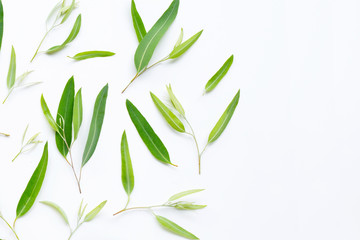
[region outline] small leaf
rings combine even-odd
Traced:
[[[179,36],[177,41],[174,46],[174,50],[176,48],[182,43],[183,39],[183,28],[181,28],[181,32]]]
[[[55,46],[50,48],[45,52],[48,54],[52,54],[63,49],[66,45],[74,40],[78,34],[80,30],[81,26],[81,13],[77,18],[71,31],[67,39],[60,45]]]
[[[233,55],[231,55],[223,65],[215,74],[207,83],[205,87],[205,92],[209,92],[214,89],[227,73],[231,66],[233,62]]]
[[[4,26],[4,18],[3,5],[1,0],[0,1],[0,48],[1,50],[3,36]]]
[[[17,77],[15,82],[17,83],[17,87],[19,87],[21,84],[28,76],[29,75],[34,71],[32,69],[31,71],[27,71],[23,73],[23,74],[18,77]]]
[[[63,209],[61,207],[54,203],[49,201],[41,201],[39,202],[50,207],[59,213],[60,215],[66,223],[68,226],[69,224],[68,218],[67,216]]]
[[[106,84],[99,93],[96,99],[94,107],[92,119],[89,132],[88,137],[85,148],[83,154],[82,162],[82,166],[84,166],[90,159],[94,152],[96,148],[97,143],[99,139],[103,122],[105,114],[106,102],[108,94],[108,84]]]
[[[105,205],[107,201],[104,201],[101,203],[95,208],[85,216],[84,221],[84,222],[88,222],[94,219],[102,209]]]
[[[174,48],[174,50],[170,53],[169,57],[170,59],[174,59],[179,57],[187,51],[198,39],[201,35],[203,31],[202,29],[201,31],[200,31],[186,41],[178,46]]]
[[[14,86],[16,77],[16,54],[13,46],[12,46],[10,62],[7,78],[7,85],[8,89],[10,89]]]
[[[208,139],[208,143],[214,142],[222,133],[224,131],[232,117],[233,114],[238,104],[240,96],[240,90],[239,90],[231,102],[228,106],[223,114],[219,120],[214,127],[210,134]]]
[[[55,132],[59,132],[58,127],[54,119],[51,114],[46,102],[43,95],[41,95],[41,104],[42,110],[44,115],[51,127]]]
[[[132,165],[129,150],[126,134],[125,130],[122,135],[121,146],[121,150],[122,170],[122,182],[124,189],[128,196],[130,196],[131,192],[133,191],[134,185],[134,177]]]
[[[168,93],[172,104],[175,109],[183,116],[185,116],[185,112],[182,106],[176,97],[173,92],[170,83],[167,87],[166,85],[167,91]]]
[[[154,25],[145,36],[139,44],[134,57],[135,66],[138,73],[146,67],[150,61],[154,51],[159,42],[175,19],[177,15],[179,4],[179,0],[174,0],[169,7]]]
[[[194,190],[189,190],[178,193],[170,197],[168,201],[171,202],[169,201],[173,201],[179,199],[188,195],[200,192],[206,189],[192,189]]]
[[[68,81],[64,89],[59,105],[56,120],[57,125],[62,128],[55,134],[56,144],[59,151],[65,158],[68,153],[68,147],[70,147],[72,142],[72,122],[73,118],[74,96],[75,94],[74,79],[72,76]],[[62,138],[66,139],[66,144],[65,142]]]
[[[190,202],[178,202],[173,205],[176,209],[183,210],[196,210],[205,208],[208,205],[197,205]]]
[[[75,97],[74,103],[73,118],[74,137],[74,141],[77,139],[78,133],[81,126],[83,117],[83,112],[82,99],[81,88],[77,93]]]
[[[50,12],[46,20],[46,26],[48,27],[50,25],[50,21],[54,18],[56,18],[55,15],[60,15],[60,11],[62,3],[63,2],[58,2],[53,8]]]
[[[79,53],[72,57],[69,58],[71,58],[78,61],[92,58],[103,57],[107,57],[115,55],[115,53],[107,51],[87,51]]]
[[[194,235],[178,225],[170,220],[164,217],[156,215],[156,218],[159,223],[167,230],[175,234],[183,237],[189,239],[199,239]]]
[[[75,0],[72,0],[72,3],[71,4],[66,10],[62,20],[60,24],[64,23],[68,18],[71,14],[74,9],[75,9],[76,5]]]
[[[28,130],[29,125],[28,123],[23,133],[22,140],[21,144],[22,143],[23,144],[25,140],[26,134]]]
[[[145,118],[133,104],[128,100],[126,100],[126,106],[130,117],[134,125],[143,141],[149,150],[155,158],[163,162],[164,163],[171,164],[173,165],[170,160],[169,154],[166,148],[160,139],[156,134],[150,125]]]
[[[183,124],[180,120],[166,105],[161,102],[159,98],[157,98],[154,94],[150,92],[151,96],[152,99],[155,105],[158,109],[162,115],[171,127],[175,130],[179,132],[185,132],[185,128]]]
[[[147,33],[142,20],[137,10],[134,0],[132,0],[131,8],[131,12],[133,23],[134,28],[139,42],[143,39],[146,34]]]
[[[17,206],[16,215],[16,219],[24,215],[30,210],[34,203],[41,189],[44,180],[48,162],[48,143],[46,143],[44,147],[44,149],[42,157],[38,165],[29,181],[27,186],[21,197]]]

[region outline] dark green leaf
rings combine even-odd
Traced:
[[[8,89],[10,89],[14,86],[16,78],[16,54],[13,46],[12,46],[10,62],[7,78],[7,85]]]
[[[0,48],[1,50],[3,36],[4,24],[4,15],[2,1],[0,0]]]
[[[44,115],[50,125],[55,132],[58,132],[59,130],[57,125],[54,119],[51,114],[51,113],[43,96],[42,94],[41,97],[41,107]]]
[[[156,218],[159,223],[167,230],[173,233],[188,239],[199,239],[194,235],[178,225],[170,220],[164,217],[156,215]]]
[[[68,81],[64,89],[59,105],[56,120],[56,122],[59,127],[59,132],[57,132],[55,136],[56,142],[57,147],[60,153],[65,157],[67,156],[68,152],[68,147],[70,147],[72,142],[72,124],[73,116],[74,98],[75,92],[74,79],[72,76]],[[64,140],[64,139],[66,139],[66,144]]]
[[[174,59],[179,57],[187,51],[198,39],[201,35],[203,31],[202,29],[201,31],[197,33],[189,39],[183,43],[181,43],[178,47],[177,45],[171,53],[170,53],[169,57],[170,59]]]
[[[82,166],[84,166],[90,159],[94,152],[96,148],[97,143],[99,139],[103,122],[105,114],[106,102],[108,94],[108,84],[106,84],[99,93],[96,99],[94,107],[92,119],[89,132],[88,137],[85,148],[83,154],[82,162]]]
[[[168,201],[173,201],[186,196],[192,194],[200,192],[206,189],[191,189],[193,190],[189,190],[178,193],[170,197]]]
[[[95,208],[85,216],[84,221],[84,222],[88,222],[94,219],[102,209],[105,205],[107,202],[108,201],[104,201],[101,203]]]
[[[78,61],[92,58],[103,57],[107,57],[115,55],[115,53],[107,51],[87,51],[79,53],[72,57],[69,58],[71,58]]]
[[[223,65],[215,74],[207,83],[205,87],[205,91],[208,92],[209,92],[214,89],[227,73],[231,66],[233,62],[233,55],[231,55]]]
[[[46,143],[44,147],[44,149],[42,157],[38,165],[29,181],[27,186],[21,197],[17,206],[16,215],[16,219],[24,215],[30,210],[34,203],[41,189],[44,180],[48,162],[48,143]]]
[[[73,120],[74,136],[74,140],[76,140],[78,135],[79,130],[81,126],[83,117],[83,112],[82,99],[81,88],[77,93],[75,97],[73,115]]]
[[[68,226],[69,224],[68,218],[67,216],[63,209],[61,207],[54,203],[49,201],[40,201],[40,203],[44,204],[50,207],[59,213],[60,215],[66,223]]]
[[[142,20],[137,10],[134,0],[132,0],[131,8],[131,12],[133,23],[134,28],[139,42],[143,39],[146,34],[147,33]]]
[[[217,123],[214,127],[210,134],[208,139],[208,143],[214,142],[222,133],[224,131],[232,117],[235,110],[238,104],[240,96],[240,90],[239,90],[231,102],[228,106],[223,114]]]
[[[140,43],[136,51],[134,59],[135,65],[138,73],[142,70],[147,66],[150,61],[154,51],[159,42],[170,26],[175,19],[177,15],[179,4],[179,0],[173,0],[172,4],[169,7],[154,25],[145,36]]]
[[[133,104],[128,100],[126,100],[126,106],[130,117],[140,136],[147,147],[154,157],[159,160],[165,163],[173,165],[170,160],[169,154],[166,148],[160,139],[156,134],[150,125],[145,118]]]
[[[129,197],[134,187],[134,177],[131,159],[130,156],[128,144],[125,130],[122,135],[121,146],[121,150],[122,170],[122,183],[126,193],[127,193]]]

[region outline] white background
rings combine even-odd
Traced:
[[[193,188],[206,188],[205,192],[190,196],[189,200],[208,205],[207,209],[191,212],[162,209],[156,212],[171,219],[203,239],[285,240],[294,239],[320,240],[360,239],[360,161],[360,114],[359,109],[360,47],[360,2],[347,0],[338,1],[318,0],[289,1],[285,0],[257,0],[253,1],[215,0],[181,1],[178,16],[155,52],[153,59],[160,59],[170,51],[183,26],[186,38],[204,28],[204,33],[196,44],[178,60],[162,64],[142,76],[121,96],[121,90],[135,73],[133,57],[137,44],[130,13],[130,0],[81,0],[80,6],[65,25],[52,32],[44,43],[43,50],[60,43],[66,38],[78,13],[82,13],[82,27],[77,39],[62,51],[52,56],[39,55],[32,65],[28,63],[45,30],[44,25],[47,14],[55,4],[56,0],[4,0],[5,18],[5,32],[0,56],[1,98],[6,96],[6,77],[10,56],[11,45],[15,46],[19,74],[27,70],[36,70],[26,81],[43,81],[42,85],[14,91],[6,104],[0,106],[0,130],[11,134],[11,138],[0,138],[0,208],[6,218],[13,221],[18,200],[39,160],[43,150],[42,146],[10,163],[19,148],[22,132],[29,122],[29,133],[42,132],[41,139],[49,141],[49,164],[46,178],[38,199],[54,201],[63,207],[74,225],[81,198],[89,204],[89,209],[106,199],[108,203],[101,214],[92,222],[83,226],[72,239],[136,240],[141,239],[182,239],[161,229],[150,213],[145,211],[130,212],[114,218],[111,214],[123,207],[127,199],[121,183],[120,142],[122,131],[126,128],[135,172],[135,185],[131,206],[161,203],[174,193]],[[100,140],[95,153],[84,169],[82,183],[84,193],[79,195],[70,169],[57,151],[53,134],[41,112],[39,101],[42,92],[54,115],[63,89],[71,75],[75,76],[76,88],[83,87],[84,120],[79,139],[74,147],[74,158],[79,166],[86,139],[96,95],[105,84],[109,82],[109,94],[106,115]],[[203,157],[203,174],[198,177],[195,147],[191,139],[171,130],[155,108],[149,96],[150,90],[165,100],[167,83],[171,83],[175,93],[182,103],[203,147],[208,134],[238,89],[241,88],[240,103],[227,129],[219,139],[207,149]],[[44,239],[62,240],[68,238],[68,230],[60,217],[46,206],[36,203],[30,212],[16,223],[20,239]],[[127,114],[125,103],[126,97],[130,99],[146,117],[168,148],[173,162],[180,166],[176,169],[162,164],[153,158],[139,137]],[[170,4],[169,0],[136,0],[137,6],[148,30]],[[235,56],[234,63],[228,74],[213,92],[202,97],[203,86],[231,54]],[[115,57],[74,62],[66,57],[83,51],[97,49],[117,52]],[[13,236],[1,222],[0,236],[10,240]]]

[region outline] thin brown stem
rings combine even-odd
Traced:
[[[113,216],[115,216],[126,211],[132,210],[143,209],[151,210],[153,208],[166,207],[170,207],[170,206],[163,204],[161,205],[156,205],[144,207],[139,207],[125,208],[113,214]]]

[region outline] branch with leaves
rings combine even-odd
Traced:
[[[183,41],[183,29],[182,29],[179,37],[172,51],[165,57],[160,60],[149,66],[150,61],[155,50],[162,37],[163,37],[175,19],[176,18],[179,6],[179,0],[174,0],[169,7],[158,20],[148,32],[146,30],[142,20],[136,8],[134,0],[132,0],[131,11],[134,28],[139,42],[137,49],[134,56],[134,61],[137,72],[133,78],[124,89],[122,93],[126,91],[126,90],[133,82],[136,79],[140,76],[145,72],[155,66],[166,61],[177,58],[184,54],[200,37],[203,31],[203,29],[184,42]]]
[[[29,125],[27,125],[23,134],[21,145],[21,147],[19,151],[12,160],[13,163],[19,155],[23,153],[27,152],[31,150],[37,146],[37,144],[42,143],[42,141],[37,139],[40,133],[41,132],[39,132],[35,134],[26,141],[25,140]]]
[[[59,104],[56,121],[53,118],[45,100],[43,94],[41,97],[41,105],[44,115],[51,127],[55,132],[56,145],[59,151],[71,168],[77,183],[80,194],[81,192],[81,188],[80,183],[81,179],[82,169],[92,156],[95,151],[100,135],[105,113],[106,102],[108,93],[108,85],[105,85],[99,93],[96,99],[94,107],[92,119],[86,144],[83,154],[81,167],[78,175],[76,172],[71,150],[73,145],[77,139],[82,122],[83,116],[82,96],[81,89],[79,89],[75,96],[75,86],[74,79],[72,76],[68,81],[65,87]]]
[[[197,237],[188,231],[178,225],[172,221],[162,216],[155,214],[154,209],[159,208],[165,207],[170,208],[174,208],[180,210],[196,210],[201,209],[206,207],[206,205],[197,205],[192,202],[184,201],[176,201],[188,195],[203,191],[205,189],[195,189],[181,192],[174,195],[169,198],[165,203],[156,205],[136,207],[128,207],[130,201],[130,197],[132,192],[134,188],[134,176],[132,164],[130,154],[127,138],[125,130],[122,135],[121,144],[121,151],[122,173],[122,182],[124,189],[127,194],[128,198],[127,202],[124,208],[114,214],[114,216],[122,213],[126,211],[135,210],[147,210],[151,211],[154,216],[161,226],[167,230],[173,233],[186,238],[191,239],[198,239]]]

